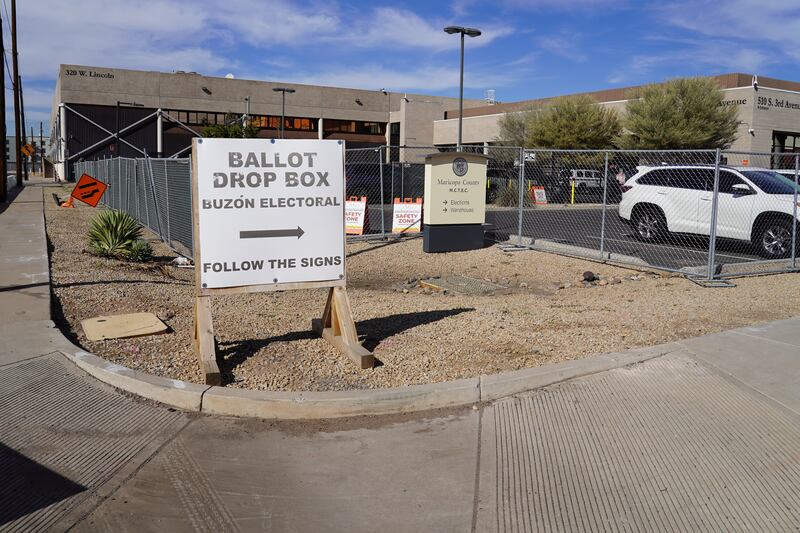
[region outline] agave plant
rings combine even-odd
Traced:
[[[127,258],[135,242],[140,240],[142,230],[140,224],[130,215],[122,211],[109,210],[101,212],[92,221],[88,236],[88,245],[91,252],[101,256],[120,257]]]
[[[124,255],[127,260],[135,262],[146,262],[152,258],[153,251],[151,245],[147,241],[140,239],[133,241],[129,249]]]

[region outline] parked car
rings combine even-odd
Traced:
[[[660,241],[673,232],[703,235],[710,235],[714,172],[714,167],[699,166],[673,166],[643,167],[623,185],[623,193],[619,208],[619,217],[631,224],[637,238],[643,241]],[[770,169],[747,167],[720,167],[716,233],[718,237],[747,241],[756,247],[761,255],[768,258],[783,258],[791,254],[791,245],[794,204],[794,185]]]
[[[601,171],[588,169],[566,169],[561,171],[560,176],[560,184],[572,185],[573,180],[577,189],[586,188],[602,188],[602,178],[603,174]]]

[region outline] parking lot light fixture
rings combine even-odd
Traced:
[[[443,29],[447,34],[460,34],[461,41],[460,45],[460,81],[459,104],[458,132],[457,147],[457,151],[462,151],[462,136],[463,114],[463,91],[464,69],[464,36],[477,37],[481,35],[481,31],[475,28],[470,28],[458,26],[448,26]]]
[[[285,103],[286,93],[296,93],[295,89],[283,87],[277,87],[273,88],[274,92],[282,92],[282,108],[281,115],[280,134],[280,138],[283,139],[284,137],[285,111]]]

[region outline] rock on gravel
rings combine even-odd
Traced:
[[[703,288],[681,278],[665,280],[626,269],[533,251],[506,254],[495,248],[443,254],[423,254],[421,238],[377,243],[361,242],[348,244],[348,289],[359,333],[381,364],[372,370],[362,370],[310,331],[310,319],[320,317],[326,298],[325,290],[296,291],[215,297],[212,302],[218,351],[225,382],[230,386],[276,390],[330,390],[389,387],[465,378],[664,342],[800,314],[800,275],[790,274],[739,279],[736,287],[719,290]],[[158,241],[153,242],[157,263],[140,265],[99,258],[83,252],[90,217],[96,212],[81,205],[72,210],[58,209],[52,201],[45,201],[48,233],[50,239],[55,318],[74,342],[112,362],[170,378],[200,382],[202,377],[193,350],[193,270],[170,265],[176,255]],[[165,335],[93,343],[84,338],[79,322],[94,315],[149,311],[163,317],[171,330]],[[396,290],[412,277],[423,279],[457,274],[482,279],[509,280],[509,288],[498,295],[477,296],[452,293],[444,297],[423,294],[419,289]],[[621,286],[606,290],[554,290],[554,285],[574,280],[583,287],[585,271],[600,271],[600,280],[625,279]]]

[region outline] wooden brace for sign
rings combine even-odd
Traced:
[[[374,364],[374,355],[359,343],[356,329],[349,301],[345,287],[331,287],[329,292],[322,319],[312,320],[312,330],[329,342],[340,351],[349,357],[362,369],[372,368]]]
[[[194,333],[195,351],[198,356],[205,379],[206,385],[221,385],[221,374],[217,362],[214,336],[213,321],[209,296],[197,296],[195,299]]]

